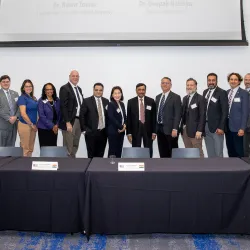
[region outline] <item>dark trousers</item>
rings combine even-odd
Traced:
[[[162,125],[158,125],[157,137],[159,153],[160,154],[160,158],[171,158],[172,154],[172,149],[174,148],[178,148],[178,136],[175,138],[174,138],[170,135],[166,135],[163,131],[163,127]]]
[[[149,148],[150,152],[150,156],[152,159],[153,151],[152,146],[153,142],[152,138],[152,134],[150,135],[147,134],[146,128],[144,124],[139,121],[139,127],[138,132],[135,137],[133,135],[132,140],[132,147],[141,147],[141,144],[143,140],[143,144],[144,148]]]
[[[57,134],[56,134],[51,130],[44,129],[38,128],[38,134],[40,147],[45,146],[57,146]]]
[[[250,132],[245,132],[243,140],[244,144],[244,156],[246,157],[250,157]]]
[[[88,154],[88,158],[99,157],[103,157],[104,155],[107,141],[107,137],[105,129],[101,129],[103,130],[97,130],[92,132],[88,132],[85,134],[85,138]]]
[[[124,133],[116,133],[118,134],[114,134],[108,135],[109,149],[108,153],[108,157],[110,157],[110,155],[115,155],[117,159],[118,158],[121,158],[122,151],[124,138]]]
[[[225,133],[226,143],[228,151],[229,158],[230,157],[244,157],[243,139],[243,136],[237,136],[238,132],[231,132],[229,129],[229,131]]]

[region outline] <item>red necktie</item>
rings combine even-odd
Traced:
[[[143,99],[141,97],[140,99],[140,120],[144,125],[145,121],[145,112],[143,103]]]

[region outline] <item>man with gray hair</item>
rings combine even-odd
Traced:
[[[9,76],[8,75],[4,75],[0,77],[0,83],[1,87],[0,92],[0,146],[2,147],[15,146],[16,137],[17,133],[17,119],[19,116],[19,110],[16,102],[17,102],[19,96],[17,92],[14,91],[9,89],[10,88],[11,80]]]
[[[247,124],[247,128],[246,128],[243,140],[244,142],[244,155],[245,157],[249,157],[250,155],[250,114],[248,120]],[[250,95],[250,73],[247,73],[244,78],[245,89]],[[250,107],[249,110],[250,112]]]

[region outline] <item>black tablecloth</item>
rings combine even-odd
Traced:
[[[85,184],[84,182],[85,172],[90,162],[89,159],[50,158],[32,158],[4,157],[0,159],[0,230],[18,230],[31,231],[60,232],[70,233],[73,232],[83,232],[83,217]],[[32,161],[57,161],[60,169],[56,171],[45,171],[31,170]]]
[[[93,233],[110,234],[155,233],[250,233],[250,186],[249,182],[250,172],[250,166],[239,158],[195,159],[117,159],[115,165],[110,164],[110,159],[102,159],[94,158],[91,163],[86,173],[86,196],[84,213],[85,229],[87,236]],[[118,172],[118,162],[145,162],[145,172]]]

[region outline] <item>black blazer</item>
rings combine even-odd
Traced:
[[[249,133],[250,131],[250,112],[249,114],[247,124],[247,126],[245,130],[245,131]],[[246,90],[249,94],[249,113],[250,111],[250,92]]]
[[[224,90],[218,87],[216,87],[211,98],[208,107],[207,104],[208,100],[206,100],[207,113],[208,127],[211,133],[215,133],[216,129],[220,129],[224,131],[225,131],[227,118],[228,118],[228,112],[229,108],[228,103],[228,99],[227,92]],[[205,98],[209,90],[210,89],[206,89],[203,93],[203,97]]]
[[[127,118],[126,131],[127,135],[130,134],[134,137],[137,135],[139,127],[139,105],[138,96],[128,100],[127,107]],[[148,136],[152,136],[152,133],[156,133],[156,106],[155,101],[151,98],[145,96],[144,99],[145,120],[144,126],[145,126]]]
[[[171,91],[170,91],[164,105],[163,112],[163,130],[166,135],[171,135],[173,129],[179,130],[179,128],[181,117],[181,106],[182,108],[181,100],[180,96]],[[156,96],[156,119],[158,119],[158,112],[160,103],[160,99],[162,95],[163,94],[160,94]]]
[[[95,98],[96,97],[92,96],[85,99],[84,104],[81,108],[80,119],[82,129],[83,128],[85,128],[86,133],[93,132],[97,130],[99,121],[98,110]],[[107,112],[109,101],[109,100],[103,97],[101,97],[102,104],[104,116],[105,116],[105,125],[107,128]]]
[[[74,91],[69,82],[67,84],[63,85],[60,89],[59,95],[61,111],[61,119],[59,127],[64,130],[66,129],[66,122],[70,122],[72,125],[73,126],[75,119],[77,111],[77,106],[78,108],[76,97]],[[78,87],[79,93],[82,97],[82,99],[84,99],[82,93],[82,91],[80,87]]]
[[[118,105],[116,101],[110,101],[108,105],[108,126],[106,126],[108,135],[117,134],[118,134],[118,130],[123,130],[122,115]],[[124,124],[126,124],[127,120],[125,106],[123,102],[120,102],[120,104],[124,117]]]
[[[186,125],[186,129],[188,137],[193,138],[194,138],[197,131],[202,132],[203,137],[204,136],[206,117],[206,102],[204,97],[197,93],[195,93],[191,100],[189,107],[188,106],[188,96],[183,97],[182,119],[181,126],[181,134],[183,131],[183,126]],[[184,121],[185,117],[185,111],[186,113],[186,121]]]

